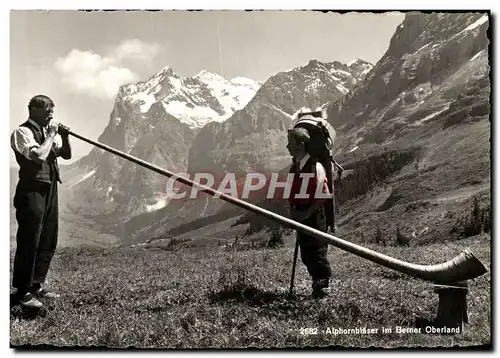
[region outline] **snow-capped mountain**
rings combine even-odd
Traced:
[[[103,143],[161,167],[182,171],[186,167],[189,148],[196,133],[204,125],[212,121],[221,122],[246,105],[258,90],[260,84],[248,78],[240,77],[229,80],[217,74],[202,71],[194,76],[185,78],[176,74],[171,67],[167,66],[147,80],[122,86],[117,94],[108,125],[98,140]],[[157,210],[168,204],[169,200],[165,195],[165,178],[155,173],[124,160],[110,153],[95,148],[77,163],[83,174],[70,184],[74,200],[72,204],[74,210],[81,210],[99,216],[104,213],[112,213],[124,219],[140,213]]]
[[[243,109],[237,112],[224,123],[211,123],[200,130],[195,139],[189,153],[189,171],[194,172],[202,168],[220,171],[245,172],[256,163],[269,169],[279,169],[289,158],[285,143],[286,137],[286,130],[290,125],[293,114],[302,107],[317,108],[340,99],[348,93],[360,82],[374,65],[358,58],[349,65],[338,62],[323,62],[311,59],[306,65],[297,67],[285,72],[281,72],[269,78],[260,88],[257,93]]]
[[[212,121],[222,122],[231,116],[235,111],[244,107],[255,94],[261,85],[257,82],[247,78],[239,77],[229,80],[218,74],[203,70],[194,76],[190,77],[182,77],[175,74],[171,67],[167,66],[148,80],[122,87],[122,93],[124,100],[129,102],[142,113],[147,113],[154,103],[159,102],[167,112],[192,128],[199,128]]]
[[[292,73],[300,73],[307,85],[305,91],[307,92],[329,87],[333,84],[335,88],[343,94],[347,94],[371,69],[373,65],[361,59],[356,59],[347,64],[344,64],[337,61],[333,62],[321,62],[316,60],[312,60],[304,66],[295,68],[290,71]]]
[[[290,164],[290,156],[286,148],[287,130],[292,123],[293,114],[303,107],[318,108],[341,98],[352,90],[354,86],[360,83],[372,65],[362,60],[353,61],[350,66],[337,62],[324,62],[312,60],[306,64],[272,76],[261,86],[257,93],[244,108],[236,112],[223,123],[210,122],[199,131],[190,146],[188,160],[188,171],[191,173],[208,171],[219,174],[230,172],[239,176],[249,171],[265,172],[278,170]],[[134,218],[136,227],[146,231],[146,236],[159,234],[171,228],[196,219],[214,214],[224,205],[223,201],[207,197],[206,200],[189,200],[183,205],[168,206],[151,215]]]
[[[361,80],[359,68],[368,69],[371,65],[359,59],[349,66],[337,62],[325,63],[313,60],[303,66],[276,74],[262,84],[244,77],[227,79],[217,74],[202,71],[191,77],[184,78],[178,75],[168,66],[147,80],[122,86],[118,92],[108,125],[100,137],[99,141],[161,167],[180,171],[193,167],[211,168],[217,170],[245,169],[260,159],[274,168],[289,159],[284,145],[285,131],[294,112],[303,107],[317,107],[340,98]],[[71,185],[73,210],[85,212],[101,220],[110,213],[109,221],[126,220],[142,213],[162,211],[169,203],[169,198],[165,196],[165,178],[155,173],[96,148],[88,155],[78,162],[81,174]],[[208,215],[214,208],[207,208],[198,214]],[[195,144],[193,138],[200,132]]]

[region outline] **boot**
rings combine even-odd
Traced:
[[[329,279],[313,279],[312,288],[312,294],[314,298],[322,298],[328,296],[330,292],[329,283]]]

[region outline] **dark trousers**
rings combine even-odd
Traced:
[[[35,284],[40,284],[44,283],[53,256],[57,245],[58,237],[58,202],[57,181],[53,180],[53,183],[18,184],[14,200],[18,225],[17,238],[17,245],[14,262],[13,277],[13,286],[20,291],[26,291]]]
[[[327,256],[328,248],[328,244],[322,240],[306,234],[299,229],[297,232],[297,238],[300,247],[301,259],[304,264],[307,268],[309,275],[312,277],[313,281],[328,279],[331,277],[331,268]],[[327,232],[325,211],[321,209],[303,222],[303,224],[318,230]]]

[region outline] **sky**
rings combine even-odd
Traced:
[[[218,73],[229,79],[240,76],[263,82],[275,73],[304,65],[310,60],[349,62],[357,57],[375,64],[386,51],[395,29],[404,19],[404,13],[327,13],[308,11],[171,11],[146,12],[136,11],[92,12],[64,11],[19,11],[10,12],[10,131],[26,120],[28,99],[37,94],[46,94],[55,101],[55,118],[80,134],[96,140],[107,125],[119,85],[145,80],[168,65],[180,76],[189,77],[203,70]],[[73,161],[90,152],[91,146],[73,138]],[[16,166],[12,152],[11,165]]]

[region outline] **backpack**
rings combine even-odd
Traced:
[[[336,137],[336,132],[331,124],[326,120],[327,116],[325,110],[317,110],[319,111],[301,112],[297,113],[297,120],[292,128],[304,128],[309,132],[311,139],[308,150],[311,157],[314,158],[324,166],[327,178],[329,191],[333,194],[331,199],[327,200],[324,205],[328,231],[328,228],[335,233],[335,199],[334,190],[335,166],[339,172],[338,178],[340,178],[343,168],[337,163],[333,157],[333,147]]]

